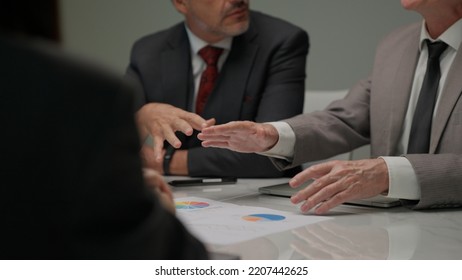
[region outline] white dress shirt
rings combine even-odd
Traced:
[[[218,61],[218,70],[220,71],[226,60],[230,52],[233,38],[231,37],[226,38],[223,40],[213,44],[209,44],[201,39],[191,32],[185,23],[185,25],[191,48],[191,62],[194,81],[194,100],[193,104],[196,104],[196,100],[199,87],[200,81],[201,76],[206,67],[206,64],[203,59],[199,56],[198,52],[204,47],[208,45],[219,47],[224,49]],[[193,110],[195,110],[195,106],[193,106]]]
[[[402,154],[406,153],[413,116],[425,74],[428,56],[427,45],[423,42],[428,38],[432,41],[442,41],[449,45],[440,58],[440,64],[441,76],[437,95],[438,94],[434,112],[437,112],[442,90],[444,87],[449,70],[456,55],[459,47],[462,42],[462,19],[454,24],[435,40],[431,39],[425,27],[425,22],[422,23],[419,48],[420,54],[414,77],[409,104],[401,137],[399,142],[398,153]],[[417,200],[420,199],[420,187],[416,176],[411,164],[405,157],[393,156],[384,156],[383,158],[387,165],[389,173],[389,186],[388,197]],[[295,134],[289,125],[284,122],[272,122],[271,124],[279,131],[279,142],[270,150],[261,154],[274,157],[283,158],[290,161],[293,157],[295,142]]]

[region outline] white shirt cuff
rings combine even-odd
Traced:
[[[414,170],[411,164],[407,158],[403,157],[379,157],[384,159],[387,165],[389,173],[389,188],[387,196],[390,197],[403,199],[416,200],[420,200],[420,187]]]
[[[279,136],[278,142],[268,151],[259,153],[259,154],[272,157],[283,159],[290,161],[293,159],[295,140],[296,139],[295,134],[290,125],[285,122],[269,122],[267,123],[274,126],[278,132]]]

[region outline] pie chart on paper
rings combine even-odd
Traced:
[[[286,217],[281,215],[267,214],[250,214],[252,215],[243,216],[242,219],[249,222],[268,222],[281,221],[285,219]]]
[[[180,201],[175,203],[176,209],[187,209],[189,210],[194,209],[198,209],[205,208],[210,206],[209,203],[205,202],[195,201]]]

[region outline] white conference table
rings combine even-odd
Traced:
[[[401,207],[385,209],[347,205],[342,205],[333,209],[328,215],[330,219],[298,228],[268,235],[250,240],[229,245],[221,245],[207,244],[207,240],[203,240],[207,247],[212,251],[237,255],[242,259],[318,259],[322,260],[331,259],[372,259],[376,260],[389,259],[416,259],[423,260],[427,259],[436,260],[462,259],[462,209],[416,211]],[[237,183],[232,185],[210,186],[178,187],[173,188],[174,198],[189,197],[198,197],[240,205],[264,207],[282,211],[297,211],[296,206],[292,205],[288,198],[259,194],[258,187],[287,182],[287,177],[277,179],[238,179]],[[167,182],[174,179],[184,179],[188,177],[166,177]]]

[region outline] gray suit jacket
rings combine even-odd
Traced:
[[[377,50],[372,74],[368,79],[361,81],[352,88],[345,99],[333,102],[326,111],[303,115],[287,120],[296,133],[295,157],[292,164],[297,165],[304,162],[323,159],[333,155],[349,151],[360,146],[370,143],[372,156],[399,156],[396,151],[408,105],[413,78],[419,55],[418,50],[421,22],[394,31],[382,41]],[[429,208],[458,207],[462,206],[462,133],[462,102],[460,98],[462,89],[462,52],[458,52],[443,88],[440,104],[432,128],[430,154],[406,155],[414,168],[421,188],[421,199],[417,202],[407,201],[416,209]],[[279,167],[288,167],[287,162],[275,160]]]
[[[249,31],[234,38],[231,52],[222,68],[215,88],[205,107],[204,118],[216,118],[218,124],[239,120],[248,120],[260,122],[273,121],[291,117],[301,113],[303,108],[306,56],[308,52],[309,44],[307,33],[299,28],[281,20],[252,11]],[[190,45],[183,22],[167,30],[142,38],[133,45],[130,64],[127,70],[127,77],[133,79],[138,86],[137,108],[148,102],[156,102],[167,103],[189,111],[193,104],[193,80],[191,66]],[[184,148],[188,149],[188,168],[191,176],[277,177],[283,175],[266,157],[254,154],[242,154],[222,149],[202,148],[195,135],[184,140]]]

